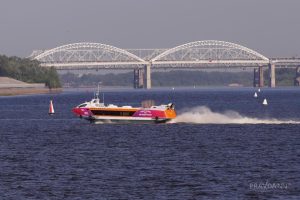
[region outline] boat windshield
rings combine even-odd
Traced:
[[[79,108],[86,107],[88,105],[86,104],[81,104],[77,107]]]
[[[95,99],[91,102],[94,103],[99,103],[99,99]]]

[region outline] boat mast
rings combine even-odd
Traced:
[[[104,103],[104,93],[102,94],[103,96],[103,105]]]
[[[99,85],[100,81],[98,84],[98,88],[96,94],[96,99],[99,99],[100,87]]]

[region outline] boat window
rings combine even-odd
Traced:
[[[96,115],[109,116],[131,116],[136,112],[134,111],[114,111],[98,110],[92,110],[92,113]]]
[[[122,112],[122,115],[125,116],[130,116],[130,113],[128,112]]]
[[[86,104],[82,104],[78,106],[79,108],[86,107],[88,105]]]

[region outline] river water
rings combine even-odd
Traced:
[[[175,102],[178,118],[167,124],[93,124],[75,117],[70,111],[73,107],[93,97],[93,93],[88,91],[75,91],[58,94],[8,97],[0,97],[0,199],[253,199],[300,199],[300,90],[291,88],[281,89],[262,89],[257,99],[253,98],[254,88],[236,89],[217,88],[201,89],[166,89],[145,91],[123,90],[105,90],[105,103],[137,105],[143,100],[152,99],[158,104]],[[48,116],[49,99],[53,99],[56,115]],[[265,97],[270,105],[263,107],[262,102]]]

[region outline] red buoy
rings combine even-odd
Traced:
[[[53,115],[55,113],[54,110],[53,104],[52,100],[50,100],[49,111],[49,115]]]

